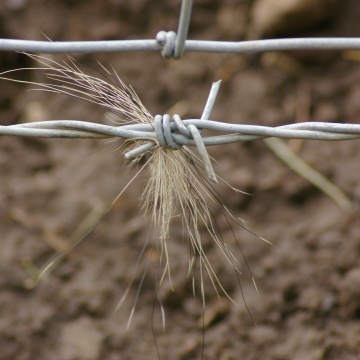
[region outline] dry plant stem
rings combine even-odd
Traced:
[[[240,286],[241,264],[224,241],[216,223],[216,214],[222,214],[230,226],[234,225],[247,229],[226,204],[203,174],[204,168],[212,181],[223,180],[215,175],[208,157],[204,162],[195,156],[187,147],[183,146],[177,151],[165,146],[160,146],[159,140],[155,140],[155,145],[148,146],[146,154],[137,152],[135,159],[129,164],[136,164],[146,155],[148,159],[118,196],[115,202],[140,173],[147,173],[148,179],[142,198],[142,210],[146,217],[150,214],[151,222],[150,228],[154,230],[154,235],[144,245],[143,250],[139,257],[138,263],[143,256],[145,247],[151,246],[152,251],[159,250],[161,271],[156,288],[161,285],[166,274],[171,279],[171,261],[168,249],[171,224],[175,218],[181,220],[184,231],[184,236],[190,243],[189,274],[193,279],[194,285],[195,269],[198,269],[200,276],[200,291],[203,304],[205,303],[204,277],[208,277],[218,295],[223,294],[235,303],[222,284],[211,264],[203,246],[203,238],[200,232],[201,226],[217,246],[224,257],[232,266]],[[41,56],[29,55],[33,59],[41,63],[42,67],[32,69],[44,71],[52,83],[46,84],[29,83],[39,86],[41,90],[68,95],[93,103],[114,114],[118,124],[150,124],[154,129],[157,125],[154,118],[146,109],[132,88],[126,86],[114,71],[109,71],[102,66],[106,79],[100,79],[83,72],[79,65],[71,58],[66,62],[59,63]],[[209,117],[220,83],[213,84],[213,90],[202,115],[203,120]],[[128,139],[124,144],[131,149],[142,147],[151,139],[139,139],[134,140]],[[198,143],[203,143],[198,128],[193,129],[184,125],[183,130],[200,137]],[[146,271],[144,271],[129,320],[130,324]],[[130,285],[117,307],[121,306],[129,292]],[[234,239],[241,252],[241,248],[233,230]],[[52,267],[49,263],[43,273]],[[95,227],[97,223],[87,232],[88,233]]]
[[[295,154],[281,139],[273,138],[268,138],[263,140],[268,147],[290,168],[308,181],[333,200],[342,211],[350,211],[352,207],[351,202],[341,189],[335,185]]]
[[[79,243],[79,239],[83,239],[89,232],[89,230],[94,228],[104,217],[108,211],[102,204],[97,204],[97,206],[93,207],[79,224],[67,240],[66,243],[70,244],[65,251],[58,249],[56,251],[37,272],[35,278],[36,282],[37,282],[54,271],[69,252],[68,249],[73,249]]]

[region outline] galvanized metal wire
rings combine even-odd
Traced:
[[[157,143],[161,146],[168,146],[174,150],[184,145],[197,147],[202,154],[205,165],[209,167],[208,176],[212,173],[210,161],[206,152],[205,146],[225,144],[272,137],[285,138],[296,138],[318,140],[348,140],[360,138],[360,124],[352,124],[317,122],[307,122],[273,127],[237,124],[211,120],[209,118],[218,90],[219,83],[213,85],[201,119],[191,119],[181,120],[178,115],[155,116],[154,123],[117,126],[112,126],[76,120],[56,120],[6,126],[0,126],[0,135],[26,136],[48,138],[111,138],[118,137],[128,139],[147,139],[148,141],[127,153],[126,157],[133,158],[142,153],[151,150]],[[155,39],[141,40],[83,41],[61,42],[39,41],[7,39],[0,39],[0,51],[19,51],[48,54],[53,53],[86,53],[109,52],[148,51],[161,51],[164,58],[173,58],[178,59],[186,52],[238,53],[299,50],[341,50],[360,49],[360,38],[305,38],[261,40],[233,42],[193,40],[187,40],[187,36],[191,17],[192,0],[183,0],[179,20],[178,33],[159,31]],[[224,134],[204,137],[199,134],[205,129],[210,129]]]
[[[193,0],[182,0],[177,34],[173,31],[159,31],[154,39],[122,40],[96,41],[41,41],[10,39],[0,39],[0,51],[16,51],[47,54],[60,53],[88,53],[111,52],[150,51],[160,51],[164,58],[170,58],[179,59],[186,52],[231,53],[265,52],[274,51],[309,50],[360,50],[360,39],[351,37],[327,38],[302,38],[272,39],[234,42],[223,41],[193,40],[188,40],[187,37],[191,16]]]
[[[138,124],[118,126],[112,126],[76,120],[57,120],[4,126],[0,126],[0,135],[6,135],[51,138],[84,138],[88,139],[99,138],[113,138],[140,139],[148,141],[125,154],[126,158],[131,159],[149,151],[158,144],[176,150],[184,146],[196,146],[202,159],[209,180],[217,182],[216,177],[206,150],[205,146],[217,145],[261,139],[272,137],[320,140],[348,140],[360,138],[360,124],[348,124],[317,122],[306,122],[275,127],[235,124],[203,119],[193,119],[181,120],[178,115],[174,115],[172,122],[169,115],[156,115],[153,124]],[[203,137],[200,133],[205,128],[228,134]]]
[[[226,134],[202,137],[205,145],[209,146],[241,142],[272,137],[285,138],[289,139],[294,138],[317,140],[350,140],[360,138],[360,124],[316,122],[305,122],[274,127],[254,125],[227,123],[214,120],[191,119],[181,120],[185,127],[192,125],[201,130],[208,129],[215,131],[227,133]],[[85,139],[104,138],[147,139],[157,141],[157,136],[153,124],[137,124],[117,126],[106,125],[84,121],[74,120],[53,120],[51,121],[44,121],[4,126],[0,125],[0,135],[5,135],[46,138],[81,138]],[[174,120],[169,125],[171,130],[173,139],[180,145],[194,146],[196,142],[183,133],[179,133],[179,129]]]
[[[46,41],[21,40],[15,39],[0,39],[0,51],[15,51],[48,54],[61,53],[89,53],[112,52],[156,51],[160,52],[167,48],[166,54],[163,51],[163,56],[168,58],[175,57],[175,44],[178,37],[175,32],[170,32],[160,31],[154,39],[124,40],[94,41],[56,41],[52,42]],[[304,50],[360,50],[360,38],[340,37],[336,38],[305,38],[283,39],[271,39],[233,42],[225,41],[191,40],[185,40],[184,45],[183,52],[231,53],[239,53],[281,51]],[[182,55],[178,52],[177,58]]]

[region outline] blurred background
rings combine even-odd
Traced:
[[[336,142],[289,140],[286,146],[344,192],[351,206],[345,210],[278,159],[263,141],[214,147],[208,150],[216,160],[215,171],[231,185],[251,195],[235,193],[222,183],[216,188],[224,199],[255,233],[272,242],[272,247],[244,230],[233,228],[257,282],[259,296],[245,271],[240,284],[232,269],[204,231],[204,244],[219,278],[238,306],[223,297],[218,298],[209,281],[205,281],[206,303],[203,332],[203,311],[201,298],[193,296],[191,280],[186,277],[189,249],[176,220],[168,246],[171,256],[174,293],[166,280],[159,293],[166,313],[166,329],[163,333],[155,286],[160,254],[145,250],[143,259],[135,265],[149,233],[138,207],[146,176],[141,177],[130,186],[95,229],[47,276],[37,283],[35,278],[52,256],[65,250],[91,227],[134,175],[134,169],[126,170],[119,142],[0,137],[0,359],[53,359],[76,360],[109,359],[157,359],[154,335],[162,359],[199,359],[205,334],[204,359],[307,359],[357,359],[360,347],[360,236],[359,206],[360,202],[359,140]],[[152,114],[178,113],[184,118],[199,118],[212,82],[222,78],[222,85],[211,118],[218,121],[273,126],[311,120],[318,121],[360,123],[360,51],[304,51],[244,55],[227,54],[186,53],[180,61],[164,60],[159,53],[74,54],[74,58],[97,75],[98,60],[107,67],[113,67],[125,83],[132,86]],[[176,30],[181,1],[120,0],[89,1],[4,0],[0,4],[0,38],[70,40],[150,39],[160,30]],[[236,41],[252,39],[316,36],[360,36],[360,5],[358,1],[302,0],[215,1],[194,0],[189,39]],[[104,110],[80,100],[43,91],[29,91],[37,86],[0,80],[0,124],[5,125],[51,119],[74,119],[108,123]],[[20,53],[0,52],[0,71],[40,66],[34,61]],[[227,222],[216,212],[214,217],[225,240],[243,262]],[[48,82],[43,71],[25,70],[8,75],[14,79],[38,82]],[[129,330],[126,326],[146,264],[150,264]],[[123,306],[113,315],[114,309],[134,277],[134,283]],[[67,57],[63,55],[47,55],[59,63]]]

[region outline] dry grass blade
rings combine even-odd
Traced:
[[[342,211],[349,212],[352,208],[352,204],[350,200],[343,191],[324,176],[294,153],[291,150],[281,139],[271,138],[263,140],[268,147],[290,168],[307,180],[335,202]]]

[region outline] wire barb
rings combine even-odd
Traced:
[[[184,125],[179,115],[175,114],[171,123],[171,116],[167,114],[163,116],[157,114],[154,119],[154,129],[157,143],[162,147],[168,147],[173,150],[178,150],[184,145],[178,143],[174,137],[172,127],[177,132],[181,134],[185,137],[193,140],[198,150],[204,164],[205,170],[210,181],[217,183],[217,179],[204,143],[201,134],[201,130],[202,130],[191,124],[187,126]],[[212,110],[220,87],[221,81],[213,83],[200,120],[208,120]],[[134,148],[129,151],[124,155],[128,159],[135,159],[140,155],[149,151],[157,144],[151,141]]]
[[[192,8],[193,0],[182,0],[182,3],[180,16],[177,34],[175,45],[174,53],[173,55],[174,59],[180,59],[185,49],[185,44],[188,32],[190,21]]]
[[[165,32],[167,31],[159,31],[156,36],[156,41],[162,47],[161,53],[163,58],[170,59],[180,59],[185,51],[185,47],[191,15],[192,6],[193,0],[182,0],[181,10],[179,19],[178,32],[176,33],[173,31]]]

